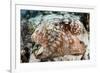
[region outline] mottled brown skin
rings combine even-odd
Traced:
[[[76,32],[80,31],[77,24],[77,26],[74,25],[74,26],[69,25],[71,24],[66,24],[63,22],[59,24],[60,28],[61,31],[60,31],[58,36],[55,41],[54,40],[51,44],[47,44],[49,43],[48,37],[46,34],[44,37],[44,33],[40,32],[35,35],[35,36],[36,37],[31,39],[35,41],[34,42],[40,41],[37,43],[42,45],[42,47],[44,47],[44,51],[40,54],[35,57],[39,59],[51,58],[67,55],[83,55],[85,52],[85,44],[76,37],[77,33],[75,32],[78,31]],[[67,40],[63,37],[69,38]],[[32,36],[33,37],[34,36],[34,32]],[[73,31],[72,29],[73,27]]]

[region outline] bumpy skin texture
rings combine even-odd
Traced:
[[[36,56],[36,58],[40,59],[51,58],[62,56],[67,55],[83,55],[85,52],[85,44],[77,38],[77,35],[79,35],[81,31],[80,25],[78,23],[74,22],[74,23],[69,22],[71,23],[66,23],[62,21],[61,23],[55,25],[57,25],[57,29],[59,26],[59,30],[55,30],[53,31],[46,29],[43,28],[42,30],[44,31],[41,31],[37,30],[32,34],[31,39],[32,37],[32,41],[36,42],[36,43],[41,45],[44,49],[41,53]],[[46,31],[50,31],[51,32],[46,32]],[[45,24],[44,27],[46,28]],[[56,29],[56,26],[55,27]]]

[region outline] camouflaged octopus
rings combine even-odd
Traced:
[[[35,31],[32,35],[31,38],[33,42],[37,42],[36,43],[41,45],[41,48],[36,52],[35,53],[36,58],[39,59],[52,59],[58,57],[63,57],[65,55],[82,55],[84,54],[86,50],[84,42],[79,39],[78,39],[77,35],[80,35],[81,30],[80,23],[79,25],[78,21],[73,21],[70,19],[62,19],[64,20],[60,20],[60,22],[52,23],[54,24],[43,23],[37,27]]]

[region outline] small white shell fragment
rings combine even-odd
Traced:
[[[42,53],[44,48],[42,47],[37,51],[36,55],[38,55]]]

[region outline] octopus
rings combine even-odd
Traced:
[[[41,47],[37,52],[36,54],[35,52],[35,55],[37,59],[52,59],[58,57],[62,57],[66,55],[84,55],[84,54],[86,51],[86,47],[85,43],[78,38],[77,35],[80,35],[81,29],[80,25],[75,21],[73,22],[70,20],[63,20],[58,23],[53,24],[54,26],[55,27],[51,30],[48,30],[48,28],[45,24],[44,26],[43,24],[38,27],[32,35],[31,38],[33,42],[37,42],[36,43],[41,45]]]

